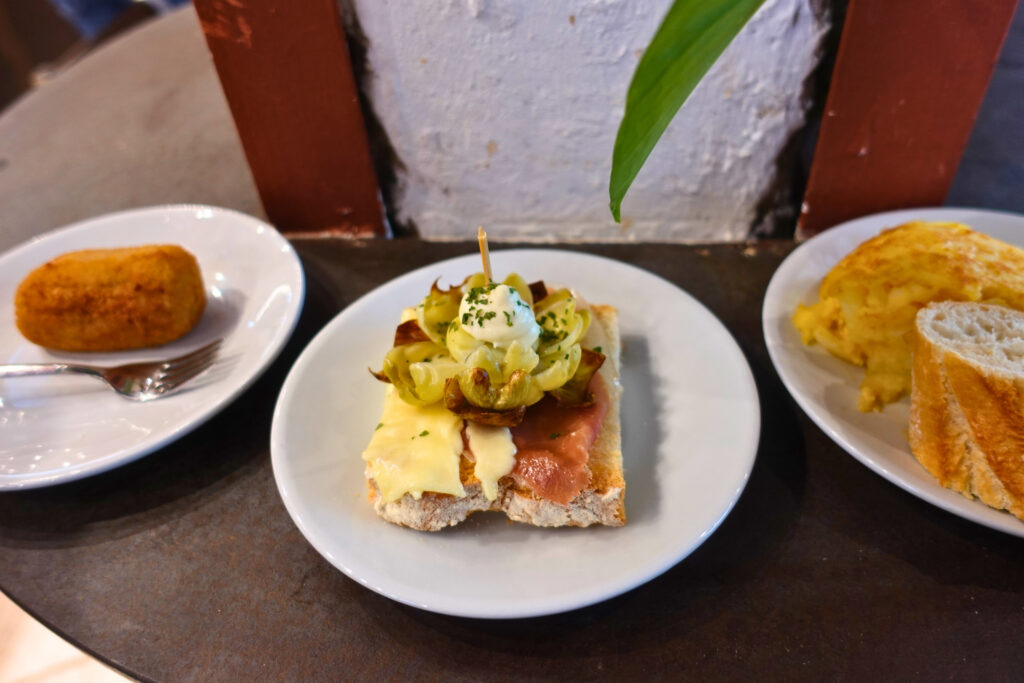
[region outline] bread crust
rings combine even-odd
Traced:
[[[621,526],[625,524],[625,484],[622,465],[620,415],[621,385],[618,380],[621,344],[618,329],[617,309],[610,306],[591,305],[593,324],[599,324],[606,340],[603,350],[609,367],[601,369],[609,396],[609,409],[591,451],[588,466],[591,471],[591,484],[567,505],[540,498],[517,486],[510,475],[500,479],[497,498],[492,502],[484,495],[481,483],[473,474],[473,465],[464,452],[460,465],[460,476],[467,495],[462,498],[444,494],[425,493],[418,499],[408,494],[393,502],[384,502],[379,495],[375,484],[367,471],[369,496],[378,515],[390,522],[419,530],[436,531],[463,522],[471,513],[490,510],[504,512],[510,520],[545,527],[569,526],[584,527],[594,524]]]
[[[978,362],[934,338],[921,325],[929,314],[927,308],[919,314],[913,366],[909,438],[913,455],[942,485],[998,509],[1006,510],[1024,520],[1024,378]],[[980,310],[998,308],[979,304],[955,304],[954,306],[971,306]],[[1019,317],[1024,321],[1024,314],[1003,311]]]

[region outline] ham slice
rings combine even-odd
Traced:
[[[513,440],[517,448],[516,463],[511,475],[519,486],[530,489],[539,497],[566,505],[590,484],[591,473],[587,465],[591,449],[597,437],[610,405],[608,392],[601,377],[598,373],[590,382],[589,389],[594,395],[594,404],[583,408],[560,406],[550,395],[529,408],[523,421],[511,430]]]

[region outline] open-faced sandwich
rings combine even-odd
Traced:
[[[459,523],[474,511],[501,510],[512,520],[540,526],[624,525],[625,520],[619,410],[619,340],[616,308],[589,304],[568,288],[547,288],[542,281],[530,284],[514,273],[499,283],[478,272],[459,284],[443,290],[436,281],[420,304],[403,311],[392,346],[375,378],[388,384],[382,416],[363,455],[370,494],[376,513],[391,522],[422,530],[437,530]]]

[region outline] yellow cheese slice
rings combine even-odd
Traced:
[[[463,445],[461,434],[463,421],[438,403],[432,406],[418,407],[405,403],[393,389],[389,389],[380,423],[362,456],[383,500],[390,503],[408,493],[417,499],[426,491],[465,497],[465,491],[460,480],[459,464]]]
[[[512,438],[509,428],[484,425],[469,421],[466,426],[469,447],[475,458],[474,474],[481,482],[483,491],[487,499],[492,501],[496,499],[498,490],[498,480],[512,471],[515,463],[515,454],[517,450]]]

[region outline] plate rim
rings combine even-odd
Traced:
[[[237,386],[220,397],[194,419],[167,431],[164,436],[145,446],[128,449],[118,457],[111,459],[109,454],[103,458],[104,462],[91,467],[41,476],[12,475],[0,473],[0,492],[32,490],[65,484],[108,472],[142,458],[180,439],[215,417],[257,381],[276,359],[294,332],[305,303],[306,286],[304,269],[293,245],[273,226],[258,218],[234,209],[198,203],[175,203],[125,209],[83,219],[34,236],[0,253],[0,261],[21,256],[42,244],[58,240],[68,234],[86,230],[112,219],[128,219],[149,214],[186,213],[204,210],[230,216],[233,220],[262,226],[267,239],[279,240],[282,254],[287,254],[289,265],[293,266],[297,296],[288,313],[289,319],[286,325],[281,325],[266,348],[270,350],[262,362],[257,364]]]
[[[891,471],[875,454],[862,453],[828,419],[831,415],[822,415],[788,372],[788,363],[781,357],[783,341],[770,324],[769,309],[781,301],[787,290],[789,270],[795,268],[796,255],[805,255],[818,246],[840,238],[842,232],[856,230],[866,225],[891,221],[893,226],[916,219],[923,220],[962,222],[965,214],[984,215],[1022,222],[1024,228],[1024,216],[1015,212],[980,208],[951,207],[924,207],[880,212],[845,221],[823,231],[801,243],[786,256],[773,275],[766,290],[762,306],[762,331],[772,365],[789,394],[816,426],[847,454],[887,481],[923,501],[960,518],[1000,532],[1024,538],[1024,523],[1004,511],[998,511],[975,499],[970,499],[957,493],[963,499],[956,504],[938,494],[949,490],[934,482],[923,488]],[[1006,517],[1002,520],[989,519],[985,512],[1002,512]],[[913,458],[908,444],[905,453]],[[828,356],[837,363],[842,363],[839,359]],[[885,229],[884,225],[879,225],[878,231]]]
[[[486,619],[506,619],[538,617],[567,612],[596,604],[633,590],[667,571],[690,555],[714,533],[734,508],[746,487],[755,464],[761,436],[760,394],[752,370],[740,345],[725,324],[699,300],[681,287],[657,274],[627,262],[604,256],[560,248],[522,247],[501,250],[493,253],[523,258],[537,252],[571,255],[634,270],[643,275],[661,280],[699,308],[731,341],[731,351],[739,362],[751,409],[748,415],[748,443],[736,451],[743,453],[742,472],[728,500],[710,525],[674,553],[634,574],[611,590],[601,587],[577,593],[567,599],[533,598],[525,607],[496,609],[487,607],[486,603],[470,606],[445,604],[442,600],[420,602],[398,592],[386,590],[336,556],[319,535],[311,532],[304,513],[297,509],[298,503],[284,481],[290,475],[287,471],[284,415],[300,392],[300,372],[321,347],[330,342],[332,334],[358,305],[363,306],[384,288],[396,287],[453,263],[477,258],[475,252],[446,258],[414,269],[380,284],[341,309],[307,344],[297,358],[283,384],[273,413],[270,445],[272,469],[276,485],[286,509],[305,540],[325,559],[349,578],[383,596],[412,607],[450,616]],[[525,605],[521,599],[515,606]],[[374,521],[385,522],[374,517]]]

